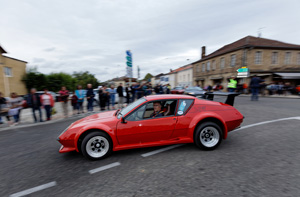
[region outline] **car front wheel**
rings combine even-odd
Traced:
[[[194,140],[196,145],[200,148],[206,150],[212,150],[219,146],[222,140],[222,131],[220,127],[216,123],[212,122],[205,122],[203,123],[197,127]]]
[[[100,131],[98,132],[93,132],[88,134],[83,140],[81,146],[82,154],[87,158],[91,160],[95,160],[102,159],[108,156],[112,151],[112,143],[110,137],[105,133]]]

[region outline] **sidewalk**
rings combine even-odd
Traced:
[[[46,119],[46,113],[44,109],[42,109],[42,115],[44,122],[39,122],[35,123],[34,120],[32,113],[32,109],[30,108],[22,109],[21,112],[20,117],[20,121],[17,125],[11,126],[7,123],[6,117],[2,117],[2,119],[4,123],[0,125],[0,131],[15,128],[20,128],[26,126],[39,125],[43,124],[47,124],[55,122],[66,119],[72,119],[81,118],[100,112],[105,112],[100,110],[99,106],[94,106],[94,112],[87,112],[86,101],[83,105],[84,111],[86,113],[77,114],[73,115],[73,110],[71,105],[69,102],[68,111],[68,117],[66,118],[64,117],[61,104],[60,102],[55,102],[55,108],[57,113],[53,115],[52,116],[50,121],[45,121]],[[37,110],[36,112],[36,116],[38,120],[39,119],[39,115]],[[12,116],[10,120],[13,120]],[[117,107],[117,105],[114,106]],[[109,110],[104,110],[107,111]]]
[[[13,126],[9,126],[9,125],[6,120],[6,117],[2,117],[4,124],[0,124],[0,131],[15,128],[20,128],[26,126],[39,125],[43,124],[47,124],[59,121],[66,119],[71,119],[82,118],[86,116],[88,116],[94,113],[103,112],[102,110],[101,112],[99,106],[94,106],[94,112],[92,113],[91,112],[87,113],[86,102],[83,105],[85,113],[73,115],[72,107],[70,104],[68,107],[68,111],[69,113],[68,118],[64,118],[62,110],[61,103],[60,102],[56,102],[55,104],[55,108],[57,112],[57,113],[52,116],[52,120],[48,121],[41,122],[35,123],[32,114],[32,110],[31,108],[23,109],[21,112],[20,119],[20,123],[17,125]],[[259,95],[261,99],[262,98],[277,98],[296,99],[300,99],[300,96],[294,95],[286,95],[288,96],[280,95],[267,95],[263,96]],[[42,109],[42,112],[43,120],[46,120],[46,114],[44,109]],[[251,94],[242,94],[239,96],[246,97],[251,97]],[[36,112],[37,118],[39,118],[38,112]],[[115,106],[117,110],[117,105],[115,105]]]

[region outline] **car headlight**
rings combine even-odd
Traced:
[[[193,95],[196,93],[192,92],[187,93]]]

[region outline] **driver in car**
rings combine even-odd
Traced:
[[[161,102],[157,101],[153,103],[154,111],[150,116],[150,118],[159,117],[164,116],[164,111],[160,108],[162,108]]]

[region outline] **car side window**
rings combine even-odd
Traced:
[[[161,100],[159,101],[161,104],[161,110],[163,111],[163,115],[164,117],[169,116],[175,115],[177,100]],[[148,105],[147,106],[144,115],[144,119],[150,118],[154,118],[155,117],[150,117],[154,112],[154,102],[150,102],[146,104]]]
[[[180,99],[178,107],[177,114],[175,115],[180,116],[186,113],[186,112],[189,108],[193,102],[195,100],[191,99]]]
[[[135,121],[142,120],[143,118],[146,107],[146,105],[141,106],[139,109],[138,109],[132,113],[128,116],[126,118],[127,121]]]

